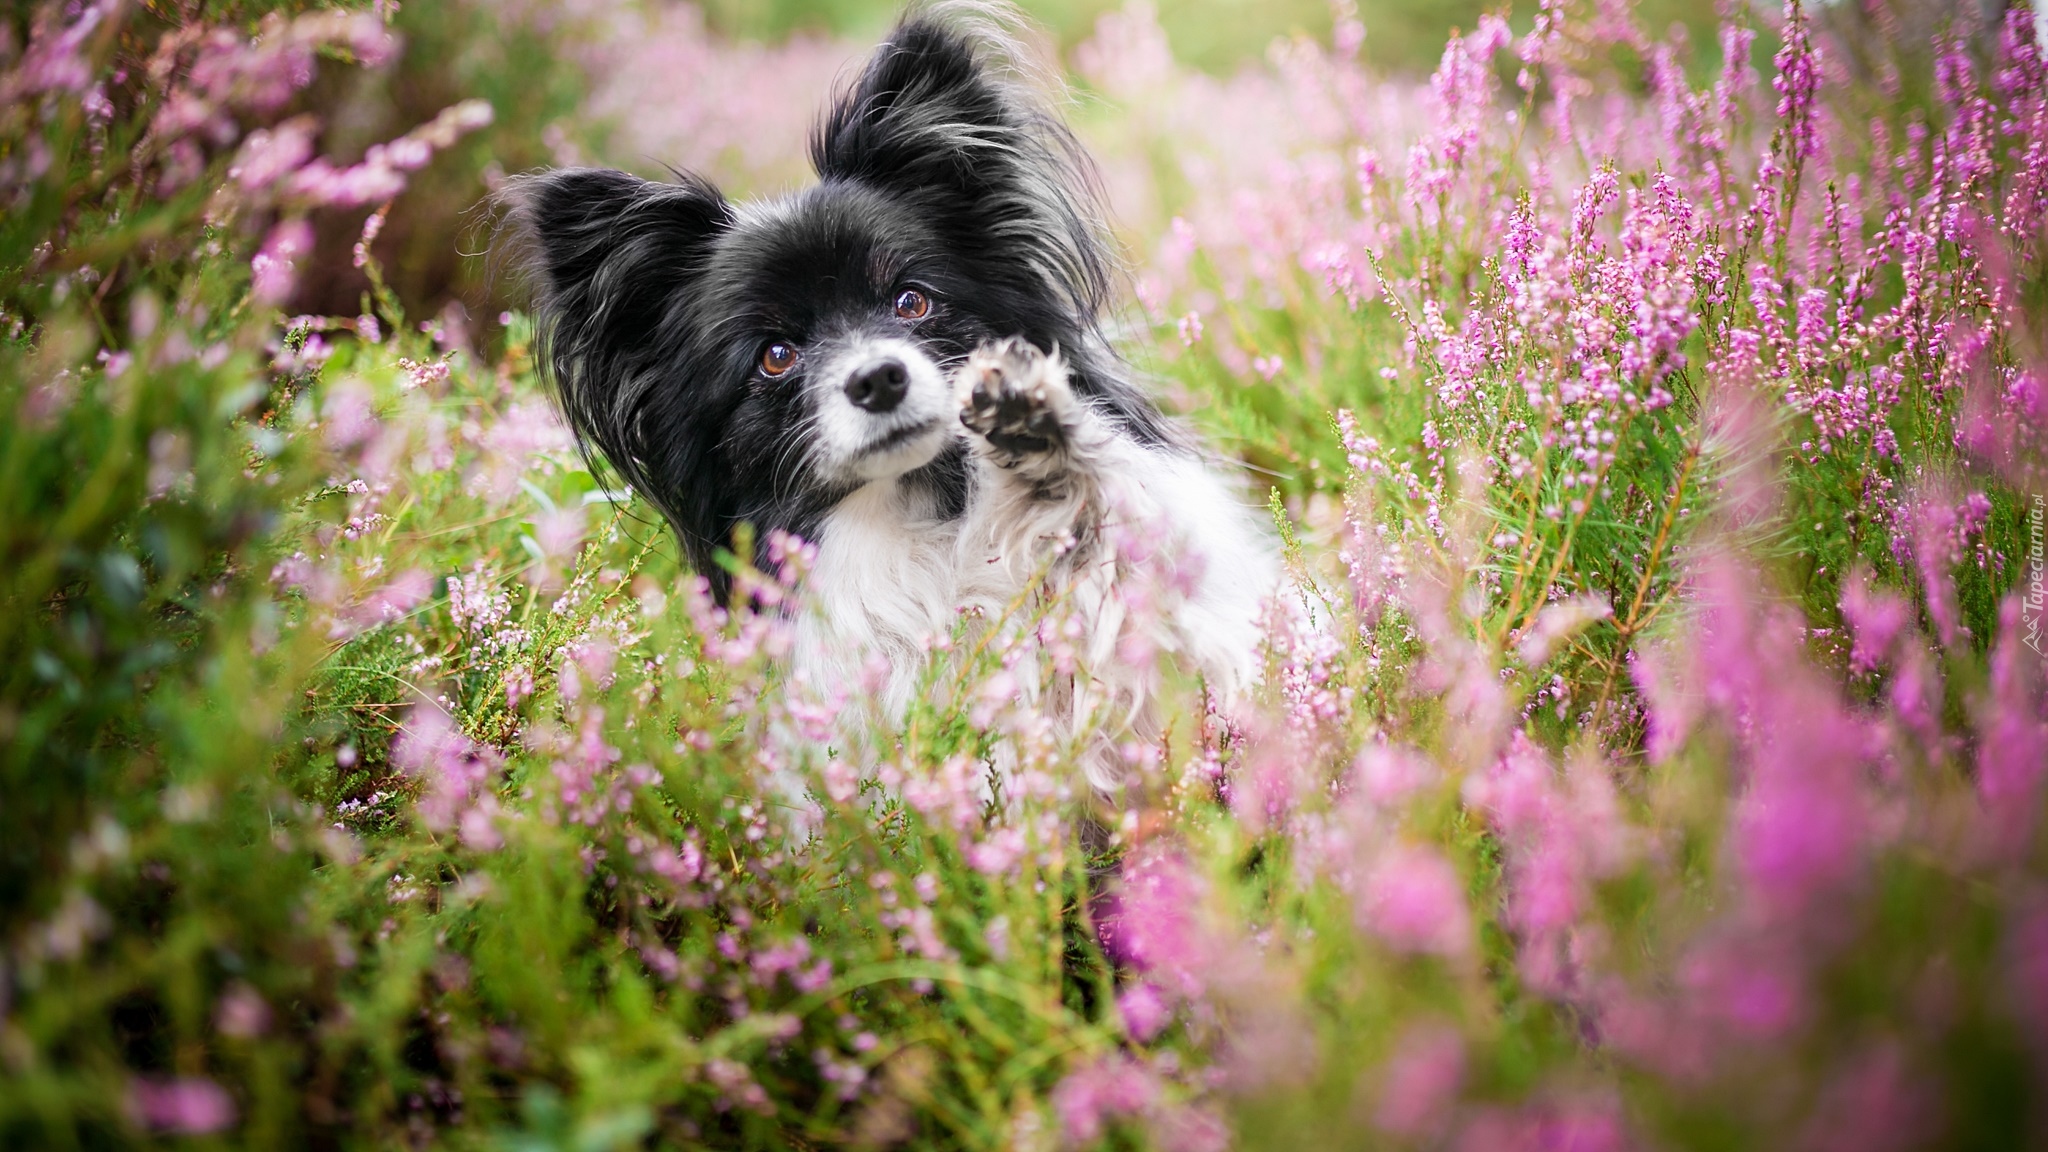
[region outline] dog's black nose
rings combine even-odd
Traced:
[[[869,365],[859,370],[844,389],[848,399],[857,407],[869,412],[884,413],[894,410],[905,396],[908,386],[908,371],[902,363],[895,359],[887,359]]]

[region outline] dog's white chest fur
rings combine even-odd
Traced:
[[[808,606],[797,626],[791,670],[813,690],[828,693],[853,689],[871,679],[870,664],[883,661],[886,678],[879,686],[883,707],[897,717],[907,704],[931,641],[950,632],[959,602],[957,546],[959,522],[939,515],[930,499],[892,478],[868,483],[843,500],[826,519],[817,541],[817,554],[805,584]]]

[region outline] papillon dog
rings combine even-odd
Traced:
[[[559,169],[518,178],[507,195],[534,289],[538,358],[577,437],[668,519],[696,570],[727,588],[715,556],[746,523],[760,542],[779,529],[815,544],[788,664],[793,680],[823,688],[878,681],[879,709],[900,717],[919,685],[934,645],[966,617],[988,620],[1039,593],[1062,598],[1086,625],[1073,682],[1020,689],[1073,725],[1084,710],[1097,719],[1094,743],[1077,757],[1090,784],[1107,791],[1124,782],[1112,745],[1158,737],[1159,661],[1199,678],[1213,700],[1235,700],[1258,676],[1262,610],[1278,579],[1274,546],[1232,479],[1149,401],[1104,334],[1117,268],[1088,158],[1019,62],[1017,43],[981,10],[936,8],[907,15],[823,116],[809,142],[818,183],[778,199],[735,203],[695,174],[654,182],[609,169]],[[1133,611],[1127,585],[1146,581],[1146,611]],[[1128,659],[1133,629],[1150,660]]]

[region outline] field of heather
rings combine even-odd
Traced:
[[[803,541],[735,539],[720,602],[646,502],[579,453],[536,374],[534,324],[493,260],[490,195],[509,175],[562,163],[703,171],[740,196],[800,187],[810,118],[889,25],[889,8],[863,2],[52,0],[0,12],[0,1148],[911,1149],[1993,1150],[2048,1144],[2048,64],[2033,10],[2011,1],[1683,5],[1586,0],[1512,4],[1027,3],[1026,36],[1098,167],[1127,265],[1113,335],[1162,403],[1233,464],[1286,560],[1255,698],[1229,713],[1181,692],[1160,742],[1123,744],[1129,786],[1095,796],[1074,763],[1093,732],[1060,735],[1018,690],[1040,667],[1088,676],[1085,623],[1054,595],[932,638],[924,686],[900,723],[878,722],[865,685],[792,692],[778,662],[805,607]],[[1184,683],[1171,654],[1125,645],[1112,657]],[[1132,580],[1131,614],[1172,592]]]

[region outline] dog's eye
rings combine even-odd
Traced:
[[[778,341],[770,343],[764,347],[760,360],[760,370],[768,377],[779,377],[790,371],[795,365],[798,359],[798,352],[793,345]]]
[[[930,302],[923,293],[915,289],[905,289],[895,300],[894,307],[896,314],[903,319],[912,320],[922,319],[930,312]]]

